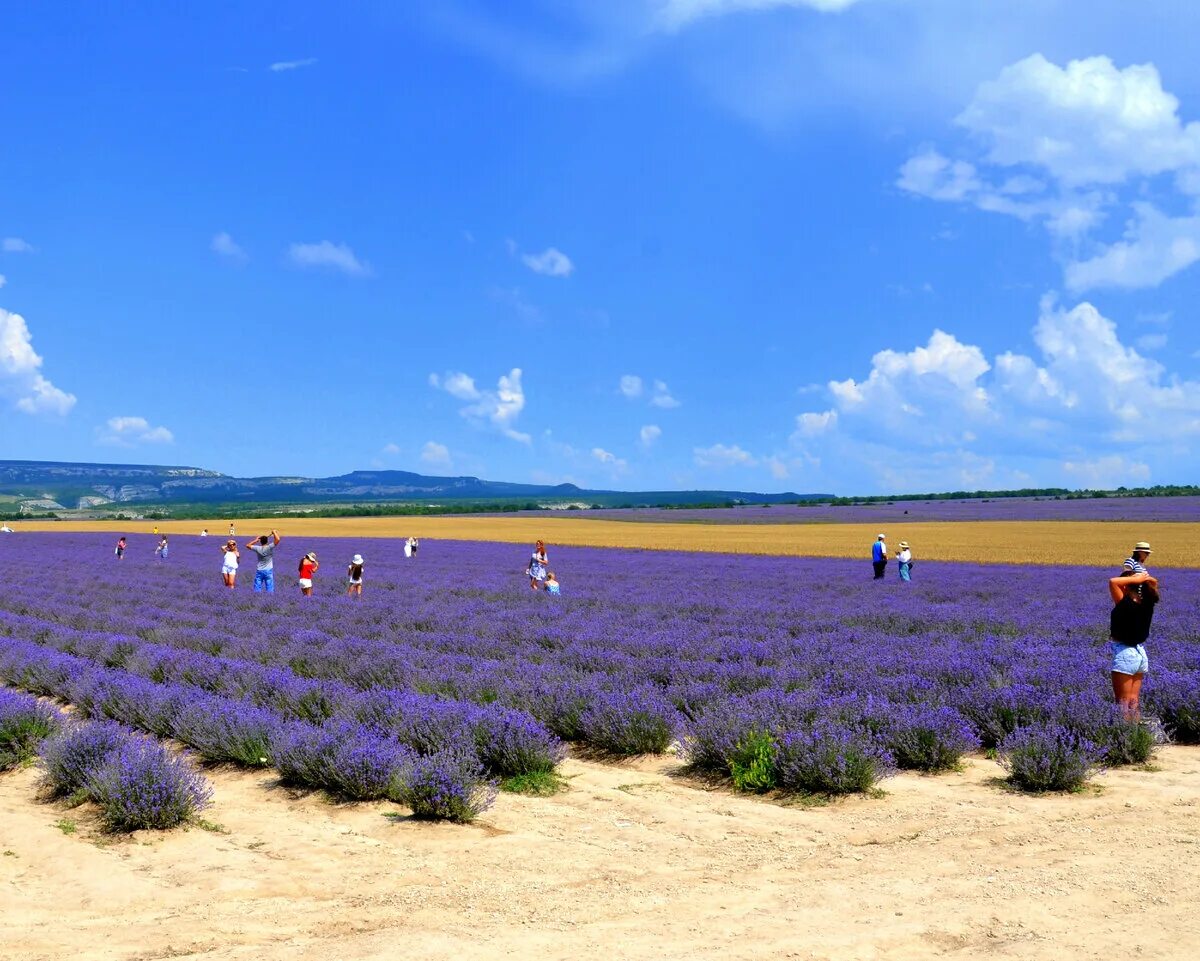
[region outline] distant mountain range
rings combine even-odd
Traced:
[[[478,501],[524,499],[546,506],[635,504],[640,505],[683,505],[732,501],[748,503],[775,503],[825,499],[831,495],[784,493],[779,494],[718,490],[668,491],[632,491],[586,490],[572,484],[536,485],[484,480],[471,476],[430,476],[404,471],[358,471],[327,478],[280,476],[241,478],[195,467],[26,461],[0,461],[0,502],[19,503],[23,511],[84,510],[127,504],[141,507],[158,504],[335,504],[407,501]]]

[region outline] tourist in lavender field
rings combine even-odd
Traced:
[[[269,535],[265,534],[247,544],[246,548],[256,554],[258,558],[253,586],[255,592],[264,591],[270,593],[274,591],[273,560],[275,549],[282,540],[276,531],[272,530]]]
[[[122,561],[127,545],[127,540],[125,536],[121,536],[116,545],[114,553],[118,561]]]
[[[1129,557],[1123,563],[1123,571],[1125,575],[1133,574],[1148,573],[1145,563],[1152,552],[1148,542],[1140,541],[1135,546]]]
[[[557,596],[561,594],[561,588],[560,583],[557,579],[553,571],[549,571],[546,577],[545,586],[546,590],[549,594]]]
[[[298,571],[299,575],[298,582],[302,595],[311,596],[313,592],[313,576],[319,568],[316,553],[310,551],[303,556],[299,564]]]
[[[531,589],[538,590],[540,585],[546,580],[548,559],[543,540],[537,540],[527,570],[531,585]]]
[[[7,523],[2,524],[4,525],[0,525],[0,533],[14,533],[14,529],[10,527]]]
[[[222,578],[224,585],[231,589],[235,589],[240,556],[236,541],[231,538],[226,543],[223,549]]]
[[[888,551],[885,539],[885,534],[880,533],[872,547],[872,560],[874,572],[874,579],[878,580],[884,578],[884,574],[888,558]]]
[[[911,580],[912,554],[909,544],[905,541],[901,541],[899,545],[899,549],[896,554],[898,565],[899,579],[906,582]]]
[[[348,585],[347,594],[350,595],[361,597],[363,576],[364,560],[361,554],[355,554],[352,558],[347,570],[348,580]]]
[[[412,558],[416,558],[419,546],[419,539],[416,537],[411,537],[411,554]]]
[[[164,534],[155,550],[156,555],[162,560],[166,560],[168,556],[168,540],[166,535]]]
[[[1115,700],[1126,717],[1136,721],[1140,719],[1140,694],[1143,681],[1150,667],[1145,646],[1149,634],[1154,608],[1160,598],[1157,579],[1145,572],[1114,577],[1109,580],[1109,589],[1114,606],[1110,615],[1110,629],[1112,662],[1111,677]]]

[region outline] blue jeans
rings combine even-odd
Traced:
[[[908,563],[900,562],[898,566],[899,572],[899,578],[903,581],[910,581],[910,568]]]
[[[267,592],[274,592],[274,587],[273,570],[256,570],[253,586],[254,592],[266,591]]]

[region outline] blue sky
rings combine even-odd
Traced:
[[[0,39],[0,457],[188,464],[239,474],[330,474],[371,467],[632,489],[695,487],[868,493],[1034,485],[1103,486],[1196,482],[1200,456],[1200,333],[1195,322],[1200,253],[1200,67],[1189,44],[1200,27],[1200,5],[1180,0],[1137,6],[1115,0],[612,0],[608,2],[440,0],[426,4],[287,5],[25,4],[8,9]]]

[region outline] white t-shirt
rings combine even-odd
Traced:
[[[224,554],[223,567],[230,568],[235,570],[238,568],[239,556],[235,551],[226,551]]]
[[[907,563],[911,562],[912,556],[911,551],[906,548],[901,551],[898,556],[899,563]]]

